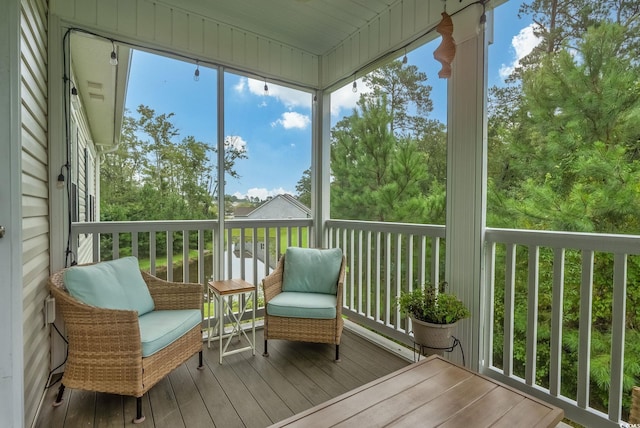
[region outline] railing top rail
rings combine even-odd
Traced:
[[[76,232],[80,233],[105,232],[142,232],[165,231],[200,230],[209,230],[217,227],[218,220],[166,220],[144,221],[122,221],[90,222],[76,222],[72,223],[72,229]]]
[[[640,236],[636,235],[606,234],[574,232],[545,231],[513,229],[486,228],[485,240],[487,244],[498,243],[505,243],[554,248],[562,248],[584,250],[590,250],[598,252],[616,253],[625,254],[636,255],[640,254]]]
[[[417,235],[423,235],[441,238],[445,238],[446,229],[444,225],[430,225],[405,223],[383,222],[362,221],[350,220],[333,220],[327,220],[325,224],[329,228],[336,228],[355,229],[365,231],[378,232],[405,233]]]
[[[305,218],[293,218],[289,219],[233,219],[225,220],[225,229],[232,228],[265,227],[308,227],[313,225],[313,219]]]

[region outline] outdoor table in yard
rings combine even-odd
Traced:
[[[380,427],[384,426],[403,427],[511,427],[515,426],[538,427],[554,427],[563,419],[563,410],[434,355],[383,377],[273,425],[273,427]]]
[[[210,281],[208,284],[208,294],[210,302],[213,294],[216,300],[216,309],[215,313],[216,323],[212,331],[211,328],[211,317],[208,318],[208,327],[209,331],[208,344],[209,348],[212,340],[218,339],[219,343],[219,361],[221,365],[224,356],[248,350],[252,350],[253,355],[255,355],[255,322],[256,290],[255,286],[241,279],[229,279],[231,280]],[[251,339],[243,329],[241,323],[243,317],[248,308],[250,302],[251,304]],[[248,346],[231,350],[227,350],[234,336],[241,340],[243,336],[248,343]],[[225,314],[228,315],[231,323],[231,332],[225,334]],[[238,314],[234,313],[233,308],[233,300],[234,296],[238,296]],[[223,347],[223,339],[227,339]],[[212,335],[217,330],[217,336]]]

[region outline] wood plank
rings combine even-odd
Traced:
[[[218,367],[217,352],[215,355],[210,351],[205,353],[205,366],[204,370],[197,370],[197,362],[190,361],[186,364],[192,378],[202,397],[209,414],[212,415],[213,421],[216,427],[243,427],[242,421],[222,387],[213,374],[211,367]]]
[[[332,396],[319,386],[309,374],[304,369],[297,366],[282,354],[276,346],[270,346],[274,343],[271,340],[269,350],[270,355],[267,359],[271,365],[285,377],[299,392],[303,396],[313,404],[316,405],[329,400]]]
[[[303,371],[321,388],[330,396],[336,396],[348,391],[348,388],[338,382],[330,375],[312,361],[305,357],[298,351],[303,350],[300,342],[293,342],[277,340],[271,340],[269,343],[270,354],[272,348],[278,349],[281,355],[286,358],[296,367]]]
[[[135,424],[136,428],[154,428],[154,417],[149,398],[149,394],[147,392],[142,398],[142,413],[145,417],[145,421],[139,424]],[[131,426],[133,421],[136,417],[136,397],[123,397],[124,411],[124,423],[123,427]]]
[[[153,420],[156,427],[176,428],[185,426],[180,410],[177,404],[176,398],[169,380],[166,376],[152,388],[148,393],[151,407],[153,410]],[[150,415],[144,415],[148,418]]]
[[[232,366],[228,363],[218,364],[218,352],[213,355],[209,355],[209,358],[214,357],[215,363],[211,360],[209,364],[212,368],[212,372],[224,390],[232,405],[236,410],[242,421],[248,427],[263,427],[270,424],[270,420],[264,410],[257,406],[255,400],[250,400],[246,397],[251,397],[251,393],[234,371]]]
[[[299,415],[296,421],[284,421],[282,426],[302,426],[318,424],[332,425],[344,421],[354,413],[369,412],[372,407],[405,391],[410,390],[414,393],[424,394],[425,397],[436,397],[447,384],[442,382],[437,382],[431,386],[432,391],[426,391],[423,382],[436,376],[446,377],[450,374],[457,377],[452,378],[453,384],[469,377],[465,372],[454,367],[447,367],[447,363],[436,361],[436,364],[425,366],[420,370],[400,370],[329,401]],[[404,403],[397,410],[402,411],[406,408]],[[369,426],[366,423],[360,426]],[[391,378],[394,382],[388,382]],[[304,415],[304,419],[299,418]]]
[[[239,354],[235,354],[224,358],[229,360],[235,373],[251,393],[252,396],[256,403],[262,408],[269,418],[271,424],[291,416],[295,413],[288,408],[284,402],[278,395],[274,389],[267,384],[249,362],[249,361]],[[250,352],[245,352],[248,358],[264,358],[261,356],[252,356]]]
[[[520,402],[524,400],[524,397],[519,396],[504,388],[496,388],[467,407],[460,409],[456,414],[441,425],[441,428],[450,428],[467,426],[477,428],[486,427],[490,426],[503,415],[509,411]]]
[[[253,356],[248,353],[242,354],[248,363],[252,366],[255,371],[271,388],[276,395],[282,400],[283,404],[295,414],[312,407],[315,404],[309,400],[297,389],[294,383],[289,380],[289,376],[286,376],[270,363],[270,358],[264,357],[260,354]]]
[[[182,365],[169,374],[169,379],[171,383],[182,418],[186,427],[192,428],[209,427],[213,426],[213,421],[209,413],[201,395],[196,386],[186,365]]]
[[[195,426],[236,427],[263,427],[291,415],[306,411],[313,406],[332,400],[339,394],[328,394],[326,383],[336,383],[333,392],[346,390],[336,381],[345,371],[352,372],[349,383],[359,379],[359,389],[369,376],[386,375],[397,367],[408,363],[380,348],[345,331],[341,348],[342,363],[333,363],[335,347],[331,346],[282,341],[269,341],[270,357],[262,357],[260,345],[256,357],[248,351],[226,357],[222,365],[218,363],[217,342],[204,351],[205,370],[197,370],[198,360],[197,354],[153,388],[142,398],[143,410],[146,420],[139,427]],[[54,400],[57,389],[57,385],[48,391],[35,427],[63,427],[90,426],[128,427],[135,416],[136,398],[67,389],[62,407],[54,408],[49,405]],[[263,344],[263,331],[259,328],[256,332],[256,343]]]
[[[555,426],[562,418],[562,412],[553,412],[551,407],[545,404],[527,398],[521,402],[494,424],[495,428],[507,427],[514,428],[518,427]]]
[[[69,401],[66,418],[65,419],[65,426],[90,427],[94,427],[94,419],[96,400],[96,393],[79,390],[66,390],[65,393],[67,396]]]
[[[95,428],[109,428],[120,427],[125,423],[123,397],[118,395],[101,393],[96,395]]]

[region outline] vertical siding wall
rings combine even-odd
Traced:
[[[21,109],[22,157],[23,277],[24,381],[25,422],[28,427],[34,418],[48,377],[49,367],[49,326],[44,325],[43,305],[47,295],[46,282],[49,272],[48,196],[47,105],[48,92],[47,73],[47,0],[22,0],[21,5]]]
[[[303,86],[318,87],[318,57],[312,54],[184,10],[170,7],[145,0],[60,0],[53,3],[51,12],[72,26],[76,25],[118,38],[143,43],[151,47],[157,47],[202,60],[208,60],[224,65],[252,72],[260,76],[279,77]]]

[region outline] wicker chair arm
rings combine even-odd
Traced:
[[[275,270],[269,275],[262,280],[262,284],[265,302],[265,305],[273,298],[277,295],[282,291],[282,286],[284,267],[284,254],[278,262]]]
[[[147,284],[151,295],[154,301],[155,309],[160,310],[197,309],[202,310],[203,306],[204,286],[197,283],[181,283],[165,281],[142,271],[143,278]]]
[[[121,353],[134,362],[141,357],[141,343],[137,312],[132,310],[122,310],[99,308],[85,304],[77,300],[50,282],[49,287],[51,292],[60,308],[65,324],[69,345],[69,352],[75,351],[101,354],[114,353]]]

